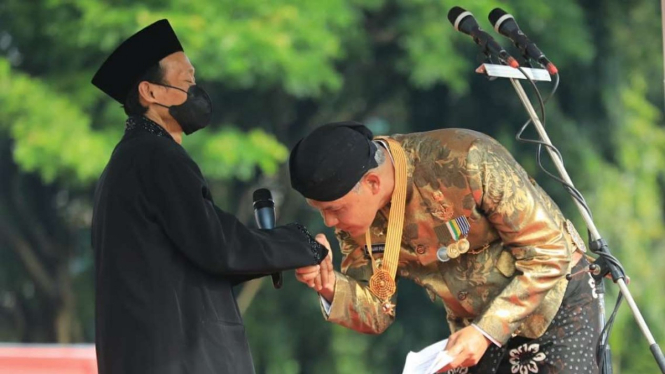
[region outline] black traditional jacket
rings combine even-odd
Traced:
[[[248,229],[232,215],[221,210],[214,205],[209,189],[197,165],[179,145],[158,125],[144,118],[129,118],[126,134],[116,147],[96,189],[92,230],[92,242],[95,254],[96,290],[96,342],[99,374],[253,373],[254,369],[241,317],[236,302],[232,286],[246,280],[279,271],[317,264],[325,257],[327,251],[312,239],[302,226],[291,225],[270,230]]]

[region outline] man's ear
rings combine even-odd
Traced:
[[[380,192],[381,182],[379,175],[373,172],[369,172],[364,178],[369,187],[372,194],[377,194]]]
[[[139,98],[146,102],[151,104],[157,102],[155,95],[155,86],[151,84],[147,81],[143,81],[139,83],[138,88]]]

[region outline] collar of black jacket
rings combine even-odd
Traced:
[[[131,133],[139,131],[143,132],[147,132],[161,137],[165,137],[171,140],[175,141],[171,135],[161,126],[155,122],[144,116],[130,116],[126,122],[126,133]]]

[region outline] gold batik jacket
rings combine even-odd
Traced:
[[[448,323],[452,332],[474,323],[497,342],[504,344],[513,334],[535,339],[544,333],[560,306],[567,284],[565,276],[570,270],[573,251],[585,251],[583,241],[552,200],[498,142],[483,134],[463,129],[444,129],[431,132],[392,136],[404,147],[408,163],[407,201],[401,250],[399,258],[398,277],[410,279],[426,289],[432,299],[441,298],[447,312]],[[369,291],[368,282],[373,272],[363,237],[351,238],[345,231],[337,231],[337,235],[343,256],[341,273],[337,273],[334,296],[328,315],[324,312],[327,320],[364,333],[381,334],[395,319],[382,311],[381,301]],[[466,216],[470,225],[469,237],[470,251],[446,262],[437,261],[436,250],[452,243],[453,239],[444,228],[446,222],[460,216]],[[379,211],[370,230],[373,244],[385,243],[389,206]],[[380,259],[382,254],[376,251],[374,257]]]

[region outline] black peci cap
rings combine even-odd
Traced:
[[[324,125],[318,128],[297,143],[291,152],[289,162],[291,185],[306,198],[318,201],[331,201],[339,199],[348,193],[357,183],[367,171],[378,166],[374,158],[377,149],[372,142],[373,133],[362,124],[355,122],[337,122]]]
[[[183,51],[182,47],[168,20],[163,19],[144,28],[126,40],[109,56],[96,73],[91,83],[120,103],[124,104],[126,96],[139,78],[152,66],[168,55]]]

